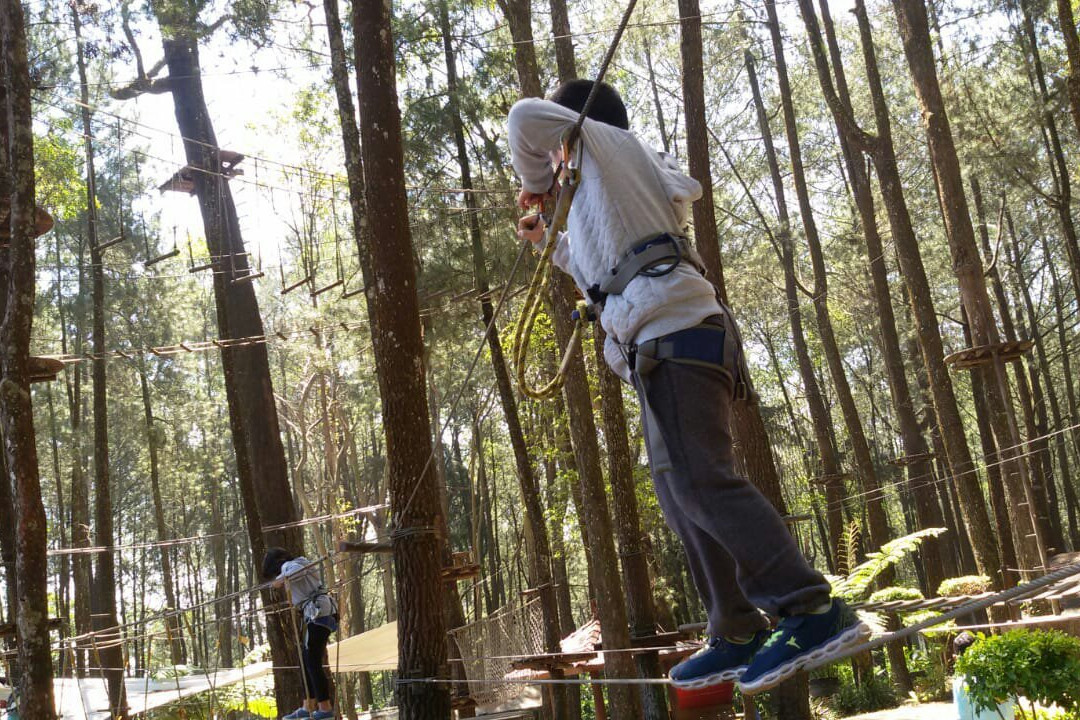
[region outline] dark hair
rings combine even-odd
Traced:
[[[294,555],[284,548],[278,547],[270,547],[265,552],[262,564],[262,575],[265,580],[272,580],[278,577],[285,562],[294,559]]]
[[[618,92],[610,85],[601,81],[595,97],[587,114],[588,118],[614,126],[624,130],[630,129],[627,110]],[[548,99],[558,104],[579,112],[584,108],[587,99],[595,84],[594,80],[574,79],[563,83],[551,93]]]
[[[967,649],[977,641],[976,636],[969,632],[965,631],[956,637],[953,641],[953,647],[954,655],[958,657],[964,653]]]

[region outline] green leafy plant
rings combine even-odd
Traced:
[[[977,708],[988,710],[1009,699],[1026,698],[1031,704],[1029,716],[1017,702],[1017,708],[1022,717],[1035,718],[1035,703],[1047,706],[1055,704],[1069,712],[1080,711],[1080,639],[1053,630],[1027,631],[1016,630],[999,636],[982,637],[957,660],[955,672],[965,676],[969,695]]]
[[[950,696],[950,688],[947,682],[947,672],[941,650],[941,645],[933,642],[930,647],[936,647],[936,651],[915,647],[909,647],[905,648],[907,664],[913,680],[915,698],[921,702],[929,702],[947,700]]]
[[[862,600],[868,593],[872,584],[882,572],[898,563],[917,549],[925,539],[938,536],[946,532],[946,528],[928,528],[893,540],[883,545],[879,550],[868,553],[865,561],[854,568],[846,577],[833,579],[833,594],[850,601]]]
[[[896,706],[900,701],[887,678],[881,674],[875,674],[858,685],[850,682],[844,682],[841,686],[839,691],[832,699],[832,704],[837,713],[843,716],[859,713],[872,712]]]
[[[945,597],[956,597],[966,595],[974,595],[989,591],[992,585],[989,577],[978,575],[962,576],[943,580],[938,589],[938,594]]]
[[[874,592],[869,596],[869,603],[877,603],[920,600],[925,598],[918,589],[899,586],[890,586]]]

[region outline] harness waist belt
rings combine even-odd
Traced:
[[[628,347],[627,360],[631,370],[641,375],[648,375],[660,362],[667,361],[683,364],[703,366],[719,370],[731,379],[733,398],[755,404],[758,397],[753,389],[737,329],[729,310],[722,305],[723,313],[707,320],[702,324]]]

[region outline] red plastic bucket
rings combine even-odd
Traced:
[[[675,688],[676,699],[678,708],[682,709],[703,708],[730,704],[733,698],[734,684],[729,682],[698,689],[687,689]]]

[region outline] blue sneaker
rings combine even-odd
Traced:
[[[870,628],[862,622],[846,603],[839,599],[833,599],[830,608],[822,614],[806,614],[783,618],[776,629],[764,644],[739,680],[738,687],[743,694],[752,695],[774,687],[809,665],[821,666],[842,651],[864,642],[871,634]]]
[[[332,711],[316,710],[310,716],[311,720],[331,720],[335,717],[335,713]]]
[[[707,645],[681,663],[675,666],[669,673],[669,678],[673,686],[684,689],[698,689],[726,682],[737,680],[746,669],[749,662],[766,641],[769,633],[765,630],[760,630],[747,643],[736,643],[720,637],[712,637]]]
[[[301,707],[291,713],[283,716],[281,720],[310,720],[312,713],[304,707]]]

